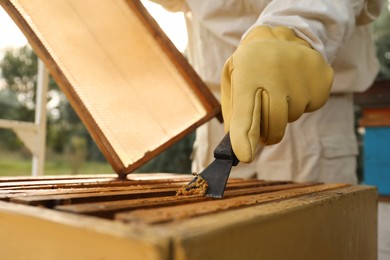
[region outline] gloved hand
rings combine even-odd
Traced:
[[[329,94],[333,78],[333,70],[320,53],[311,48],[310,44],[295,35],[294,30],[284,27],[271,28],[264,26],[259,26],[252,29],[243,40],[238,48],[225,64],[222,75],[221,92],[222,111],[225,123],[225,132],[230,131],[230,136],[233,149],[238,159],[242,162],[249,162],[253,161],[256,148],[261,138],[262,142],[268,145],[280,142],[284,135],[287,123],[295,121],[305,112],[310,112],[318,109],[325,104]]]

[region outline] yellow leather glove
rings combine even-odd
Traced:
[[[230,136],[233,149],[238,159],[242,162],[249,162],[253,161],[256,148],[261,138],[262,142],[268,145],[280,142],[284,135],[287,123],[295,121],[305,112],[310,112],[318,109],[325,104],[329,94],[333,78],[333,70],[320,53],[311,48],[310,44],[296,36],[293,30],[285,27],[272,28],[264,26],[259,26],[252,29],[243,40],[238,48],[225,64],[222,75],[221,92],[222,111],[225,123],[225,131],[230,131]]]

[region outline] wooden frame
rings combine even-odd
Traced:
[[[183,56],[173,45],[139,1],[110,0],[88,1],[48,1],[1,0],[0,3],[23,32],[38,55],[43,61],[81,119],[107,160],[122,178],[142,165],[213,117],[220,116],[220,107],[219,103],[187,62]],[[142,64],[135,76],[143,79],[136,81],[128,76],[125,70],[126,66],[137,68],[133,61],[123,65],[126,61],[115,47],[109,48],[105,41],[110,36],[104,37],[102,30],[107,26],[109,35],[115,35],[110,44],[122,43],[121,51],[126,50],[123,45],[132,44],[147,56],[148,52],[154,52],[158,60],[143,64],[141,58],[134,62]],[[126,30],[124,38],[114,30],[128,29],[130,25],[117,21],[113,14],[119,14],[126,21],[132,21],[131,25],[145,42],[141,43],[132,40]],[[153,86],[157,93],[150,94],[143,85],[151,81],[155,70],[159,76],[163,75],[164,88]],[[151,96],[151,100],[156,100],[160,97],[164,104],[160,106],[154,102],[145,103],[147,94]],[[100,94],[94,94],[91,89],[96,82]],[[94,27],[96,23],[91,22],[82,15],[97,20],[100,27]],[[94,80],[94,76],[107,80],[107,84]],[[134,91],[126,96],[124,90],[127,86]],[[72,49],[81,57],[75,54],[76,63],[69,56],[73,55]],[[132,93],[139,94],[144,98],[137,100]],[[99,9],[103,13],[97,18],[95,9]],[[180,94],[172,95],[174,89],[180,89]],[[80,37],[87,43],[94,43],[84,47]],[[110,81],[115,87],[121,91],[111,90]],[[171,117],[169,113],[183,109],[184,113],[174,112]],[[132,114],[137,119],[138,112],[141,117],[137,120],[132,120]],[[69,37],[64,42],[62,33]],[[64,16],[68,10],[69,20]],[[130,115],[127,121],[125,111]],[[105,24],[105,18],[109,22],[113,24]],[[140,76],[139,71],[147,73]],[[122,104],[115,101],[123,99]],[[169,100],[181,101],[169,103]],[[84,54],[90,50],[91,55]],[[100,104],[108,110],[100,108]],[[74,49],[68,46],[74,44]],[[188,113],[188,118],[182,115]],[[76,34],[79,30],[84,33]],[[111,61],[112,67],[107,66]],[[84,36],[89,32],[91,36]],[[87,64],[90,60],[94,64]],[[120,75],[115,78],[114,73]],[[101,6],[111,7],[105,9]],[[119,96],[118,92],[125,94]],[[120,77],[126,78],[120,81]],[[127,139],[133,139],[133,143]],[[145,43],[146,47],[141,46]]]

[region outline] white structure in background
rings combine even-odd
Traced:
[[[0,128],[5,128],[13,130],[32,154],[32,176],[44,175],[45,152],[46,142],[46,107],[47,99],[46,101],[48,86],[48,73],[43,62],[39,60],[38,63],[38,72],[37,77],[38,77],[36,98],[35,115],[35,122],[25,122],[21,121],[0,119]],[[2,26],[0,45],[0,49],[4,49],[8,47],[19,47],[27,44],[27,40],[4,10],[0,7],[0,23]]]
[[[32,163],[32,176],[44,175],[45,152],[46,142],[46,109],[49,74],[43,62],[39,59],[38,64],[38,73],[35,113],[35,122],[26,122],[0,119],[0,128],[5,128],[12,129],[32,154],[33,158]]]

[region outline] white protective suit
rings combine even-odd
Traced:
[[[236,49],[245,33],[256,25],[277,26],[285,26],[293,29],[297,35],[311,44],[313,48],[320,52],[332,66],[335,72],[331,95],[325,106],[314,112],[306,114],[296,121],[288,125],[285,135],[280,143],[259,148],[252,163],[239,165],[233,169],[231,176],[275,180],[312,181],[356,183],[356,159],[358,148],[354,129],[353,92],[366,90],[372,83],[378,73],[378,66],[368,24],[380,13],[381,1],[348,0],[330,1],[306,0],[214,0],[210,1],[200,0],[155,0],[169,10],[185,12],[189,35],[189,60],[196,71],[219,99],[220,95],[220,82],[223,65]],[[199,172],[213,160],[213,150],[224,135],[223,125],[215,119],[197,129],[193,155],[193,171]]]

